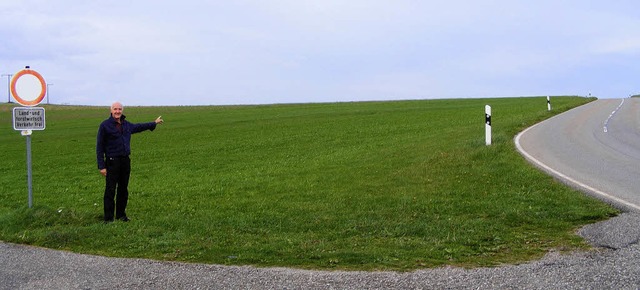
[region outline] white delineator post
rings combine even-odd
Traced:
[[[548,111],[551,111],[551,105],[550,98],[551,97],[547,96],[547,101]]]
[[[491,135],[491,106],[487,105],[485,107],[485,132],[486,146],[491,145],[492,138]]]

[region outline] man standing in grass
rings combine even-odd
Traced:
[[[104,222],[109,223],[114,221],[114,209],[115,211],[115,218],[125,222],[129,221],[125,211],[128,200],[128,185],[130,174],[130,146],[131,134],[137,133],[147,130],[153,131],[157,124],[162,124],[163,122],[160,115],[154,122],[136,124],[126,121],[123,112],[123,107],[121,103],[115,101],[110,108],[111,116],[100,124],[97,136],[97,143],[96,148],[98,169],[102,175],[106,177],[106,185],[104,193]]]

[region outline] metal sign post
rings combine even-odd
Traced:
[[[21,135],[26,137],[27,175],[28,197],[28,203],[30,209],[33,203],[32,174],[32,167],[31,140],[32,130],[45,130],[45,109],[41,107],[14,107],[13,112],[13,124],[14,130],[21,131]]]
[[[27,164],[27,173],[28,195],[28,207],[32,209],[33,203],[33,194],[32,181],[32,177],[31,144],[31,137],[32,131],[30,130],[23,130],[25,131],[21,131],[21,135],[26,136]]]
[[[46,84],[43,77],[38,72],[31,70],[28,65],[25,69],[15,74],[11,81],[10,89],[13,96],[16,101],[24,107],[15,107],[13,110],[13,124],[14,130],[21,131],[21,135],[26,137],[26,151],[28,199],[28,205],[31,209],[33,204],[32,169],[31,138],[32,130],[45,130],[45,112],[44,108],[36,107],[43,99],[46,93]]]

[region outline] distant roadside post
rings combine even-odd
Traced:
[[[10,90],[13,97],[22,107],[15,107],[13,110],[13,124],[14,130],[21,131],[21,135],[26,137],[27,167],[28,205],[31,209],[33,204],[32,183],[32,179],[31,140],[32,130],[45,130],[45,109],[41,107],[34,107],[42,102],[46,93],[46,83],[40,74],[26,66],[23,70],[13,75],[10,86]]]
[[[3,74],[0,76],[5,77],[6,75],[7,79],[7,103],[11,103],[11,99],[10,86],[11,77],[14,75],[10,74]]]
[[[547,103],[548,111],[551,111],[551,107],[550,96],[547,96]]]
[[[485,138],[486,144],[487,146],[491,145],[492,140],[491,131],[491,106],[486,104],[485,109]]]

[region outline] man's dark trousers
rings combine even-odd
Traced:
[[[125,211],[128,200],[128,186],[131,168],[130,165],[130,158],[127,156],[123,157],[108,157],[106,161],[107,176],[106,177],[106,185],[104,195],[104,221],[114,221],[114,208],[115,210],[115,218],[118,219],[127,216]],[[114,196],[115,198],[115,205],[114,202]]]

